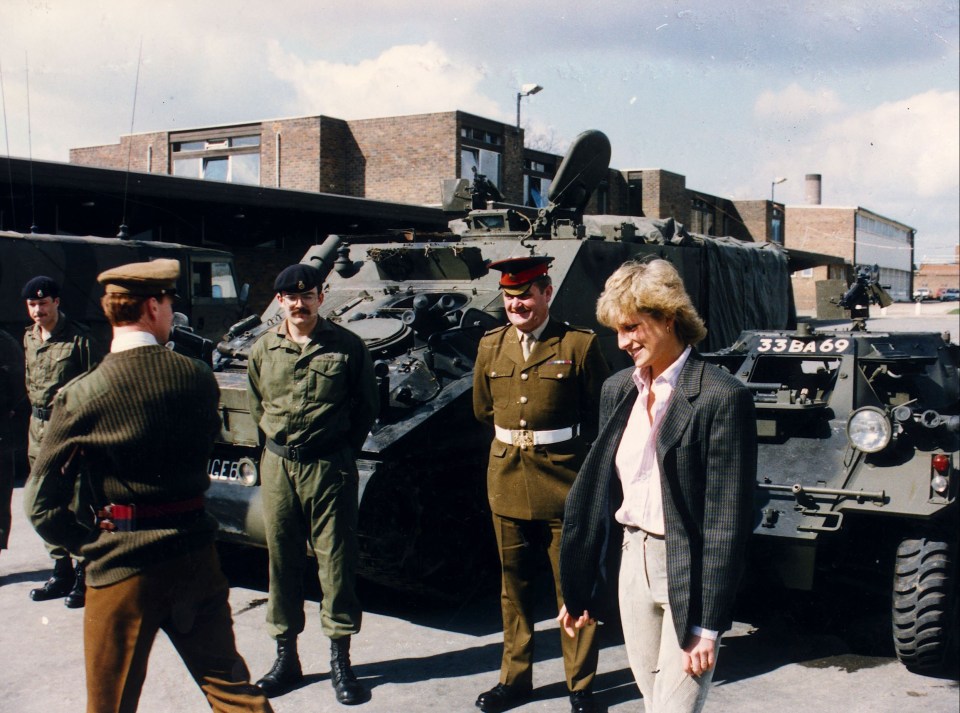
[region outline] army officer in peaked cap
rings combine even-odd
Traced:
[[[505,636],[499,684],[479,696],[475,705],[487,713],[511,708],[531,696],[532,684],[534,609],[532,580],[543,551],[547,552],[553,571],[558,609],[562,603],[559,586],[559,549],[565,500],[596,433],[601,385],[610,373],[594,333],[549,318],[549,305],[554,290],[548,272],[550,256],[528,256],[493,262],[488,267],[501,272],[500,284],[509,324],[490,331],[481,339],[474,374],[474,409],[477,419],[494,427],[495,436],[490,448],[487,487],[502,566],[501,606]],[[591,689],[598,657],[595,625],[578,630],[576,638],[562,637],[564,665],[573,713],[594,711]]]
[[[217,523],[204,507],[204,494],[210,483],[206,465],[214,438],[220,429],[217,382],[206,364],[164,348],[174,321],[173,303],[180,266],[177,260],[163,259],[114,267],[97,276],[106,289],[101,304],[114,332],[110,352],[96,369],[70,382],[55,397],[52,417],[24,495],[25,510],[38,533],[49,542],[84,554],[89,582],[84,621],[84,651],[86,663],[87,711],[129,713],[136,711],[155,634],[164,630],[214,712],[272,711],[262,691],[250,683],[247,667],[236,649],[228,596],[230,587],[220,568],[214,541]],[[95,522],[72,508],[74,489],[80,470],[97,514]]]

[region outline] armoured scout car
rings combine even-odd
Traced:
[[[960,422],[957,345],[941,334],[815,330],[807,328],[800,331],[744,331],[732,346],[706,357],[726,367],[753,391],[757,411],[759,435],[755,541],[765,561],[778,566],[784,583],[803,590],[814,587],[816,572],[829,568],[876,570],[878,561],[892,577],[892,635],[897,657],[912,670],[935,670],[945,661],[956,624],[956,560],[957,556]]]
[[[593,190],[609,169],[610,145],[604,134],[592,130],[577,138],[561,165],[548,193],[549,205],[543,210],[493,206],[470,210],[450,233],[334,236],[309,250],[301,261],[317,265],[329,277],[321,314],[361,335],[375,358],[382,408],[359,457],[361,574],[366,578],[400,589],[439,594],[462,594],[478,584],[478,568],[496,555],[485,490],[486,465],[492,433],[474,419],[472,408],[472,373],[478,342],[485,331],[506,322],[496,271],[487,271],[490,261],[531,254],[551,256],[554,291],[551,312],[554,318],[595,328],[594,305],[607,277],[628,258],[661,255],[676,264],[710,329],[710,349],[725,347],[745,328],[791,328],[795,319],[786,254],[776,246],[690,236],[673,224],[618,217],[596,218],[585,226],[582,213]],[[248,410],[245,361],[254,340],[282,318],[275,301],[263,314],[235,325],[216,349],[224,430],[210,462],[211,488],[207,504],[221,522],[222,538],[263,545],[264,535],[258,481],[259,437]],[[612,365],[627,365],[611,331],[599,332],[604,353]],[[448,193],[471,207],[474,198],[467,185],[458,184]]]

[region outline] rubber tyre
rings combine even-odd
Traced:
[[[956,610],[955,593],[955,545],[925,536],[904,538],[898,545],[894,577],[892,609],[893,641],[898,659],[909,669],[916,672],[934,672],[942,669],[949,649]]]

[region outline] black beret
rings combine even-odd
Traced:
[[[43,275],[32,278],[25,284],[21,292],[21,298],[25,300],[31,299],[58,298],[60,291],[59,285],[51,278]]]
[[[319,270],[311,265],[298,263],[284,268],[277,277],[274,284],[275,293],[302,293],[321,286],[322,278]]]

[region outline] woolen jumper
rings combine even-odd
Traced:
[[[213,540],[218,524],[208,513],[175,527],[124,532],[107,532],[92,527],[92,513],[76,513],[71,509],[78,469],[72,465],[64,471],[72,454],[79,448],[82,484],[97,508],[109,503],[142,505],[176,502],[199,496],[210,486],[206,466],[213,439],[221,427],[217,409],[219,389],[211,371],[204,363],[175,353],[157,344],[108,354],[96,369],[70,382],[55,398],[54,411],[37,461],[25,487],[24,507],[37,532],[47,541],[81,553],[88,560],[87,583],[97,587],[112,584],[139,573],[159,562],[209,544]]]

